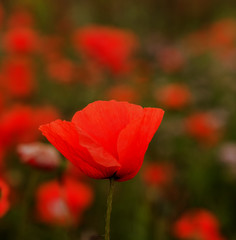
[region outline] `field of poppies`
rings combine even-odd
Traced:
[[[236,3],[232,0],[171,0],[124,1],[58,0],[1,0],[0,5],[0,240],[7,240],[236,240],[236,21]]]

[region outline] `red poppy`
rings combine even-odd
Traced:
[[[197,211],[192,211],[185,213],[179,220],[178,219],[174,225],[174,235],[179,238],[182,239],[190,239],[209,240],[222,240],[224,239],[221,235],[219,231],[219,225],[218,221],[214,215],[208,211],[206,210],[195,210]]]
[[[6,213],[9,209],[10,205],[8,198],[9,198],[9,188],[7,184],[1,179],[0,180],[0,217],[1,217],[6,214]]]
[[[59,154],[55,148],[50,145],[41,143],[39,142],[32,142],[34,143],[25,144],[21,144],[17,146],[17,151],[19,155],[22,162],[24,163],[40,169],[51,170],[56,168],[60,165],[61,159]]]
[[[4,63],[2,71],[2,76],[1,80],[3,86],[10,95],[10,96],[17,97],[27,97],[32,94],[33,91],[35,87],[35,78],[34,74],[33,67],[31,60],[27,58],[11,58],[4,62]]]
[[[218,120],[217,117],[210,113],[204,112],[198,112],[200,113],[195,113],[186,118],[185,123],[185,127],[187,134],[188,134],[199,141],[202,142],[206,143],[211,145],[217,143],[220,138],[222,129],[222,124],[219,118]]]
[[[118,29],[110,27],[98,26],[88,26],[90,27],[85,27],[76,31],[74,37],[75,46],[78,50],[78,51],[83,53],[87,56],[90,57],[101,64],[101,65],[106,67],[114,73],[120,73],[127,72],[130,67],[130,59],[132,54],[137,47],[137,41],[136,36],[132,33],[128,31]]]
[[[113,100],[111,101],[98,101],[90,104],[82,110],[75,113],[71,122],[58,120],[39,127],[42,132],[55,147],[69,160],[78,167],[89,177],[100,179],[109,178],[114,178],[118,181],[124,181],[133,178],[137,173],[142,165],[143,159],[149,143],[160,125],[164,112],[162,109],[154,108],[146,108],[126,102],[118,102]]]
[[[29,28],[13,28],[6,33],[3,39],[3,42],[4,50],[10,53],[30,53],[35,52],[38,48],[39,44],[39,40],[37,35],[35,31]]]
[[[158,187],[161,186],[168,184],[172,179],[173,175],[172,167],[170,165],[157,163],[149,163],[149,164],[145,166],[142,176],[142,178],[147,185]]]
[[[1,133],[0,140],[0,145],[4,147],[8,147],[15,143],[20,142],[28,132],[32,125],[32,111],[30,107],[22,106],[16,106],[11,109],[3,113],[0,120],[0,129]]]
[[[93,191],[89,186],[77,181],[70,179],[65,179],[64,183],[60,184],[56,181],[52,181],[47,183],[42,184],[37,191],[36,202],[37,214],[40,220],[46,223],[60,225],[76,225],[79,221],[83,212],[91,205],[93,198]]]
[[[187,37],[187,43],[189,47],[189,48],[193,53],[200,54],[207,52],[205,51],[210,51],[215,54],[219,57],[227,55],[232,51],[234,50],[234,46],[236,37],[236,21],[233,19],[228,18],[230,19],[222,19],[205,28],[193,33],[188,36]]]
[[[59,117],[59,115],[55,109],[50,107],[35,108],[35,109],[29,106],[24,106],[18,105],[13,107],[7,111],[3,113],[0,119],[0,133],[1,131],[0,140],[0,147],[6,148],[19,143],[31,142],[37,140],[40,136],[39,132],[37,128],[40,124],[43,124],[49,121],[53,121]]]
[[[188,87],[182,84],[169,84],[167,85],[162,87],[157,90],[155,96],[158,102],[162,104],[164,106],[171,109],[180,109],[188,105],[191,99],[191,93]]]
[[[221,20],[214,23],[210,28],[208,32],[209,36],[209,44],[211,48],[217,51],[218,51],[218,49],[222,50],[227,48],[231,49],[234,47],[236,38],[236,23],[235,19],[221,19]]]

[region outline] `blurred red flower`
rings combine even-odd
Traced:
[[[228,49],[232,49],[235,47],[236,33],[236,20],[234,19],[221,19],[210,26],[210,28],[208,32],[209,39],[209,43],[210,47],[217,51],[219,50]]]
[[[163,186],[171,182],[171,181],[173,177],[173,170],[171,166],[167,164],[159,163],[150,163],[145,166],[142,174],[142,178],[144,182],[148,185],[152,186],[157,187]]]
[[[161,87],[156,91],[155,96],[155,97],[159,103],[166,107],[170,109],[180,109],[184,107],[190,103],[192,97],[189,89],[186,85],[182,84],[176,84],[169,84],[165,86]]]
[[[128,31],[123,30],[110,27],[98,26],[89,26],[77,30],[74,35],[74,41],[76,49],[92,59],[96,61],[113,72],[115,74],[124,73],[130,70],[131,64],[131,56],[138,45],[137,37],[132,33]]]
[[[190,239],[209,240],[222,240],[224,239],[221,235],[219,231],[219,225],[218,221],[214,215],[208,211],[206,210],[200,209],[202,210],[191,211],[186,213],[178,219],[174,225],[174,234],[177,238],[184,239]]]
[[[9,199],[7,198],[9,198],[9,194],[10,192],[9,187],[6,183],[6,182],[1,179],[0,180],[0,217],[3,217],[9,209],[10,207]]]
[[[158,53],[157,54],[157,60],[160,67],[164,72],[169,73],[174,73],[179,71],[182,70],[185,64],[185,59],[183,54],[178,48],[172,47],[165,47],[161,49],[160,49]]]
[[[10,96],[17,97],[27,97],[31,95],[32,94],[35,87],[35,77],[31,60],[27,58],[10,58],[3,63],[2,71],[2,75],[1,79],[4,89],[8,92]]]
[[[52,181],[42,184],[38,189],[36,195],[36,204],[37,214],[40,220],[46,223],[58,225],[76,225],[79,223],[81,216],[86,209],[90,206],[93,200],[93,192],[91,188],[83,183],[68,178],[67,177],[61,185],[56,181]]]
[[[118,101],[122,101],[133,102],[131,103],[137,102],[138,98],[139,98],[138,94],[135,90],[135,88],[130,86],[124,85],[117,85],[112,87],[107,90],[107,94],[106,94],[108,99],[113,99]]]
[[[45,107],[32,109],[34,108],[29,106],[25,106],[17,105],[6,111],[1,115],[0,120],[0,133],[1,131],[0,140],[0,147],[6,148],[10,147],[14,144],[36,141],[40,135],[38,129],[37,129],[40,124],[43,124],[49,121],[53,121],[59,117],[59,115],[54,108]]]
[[[222,125],[220,122],[213,114],[205,112],[198,112],[200,113],[195,113],[186,118],[185,123],[185,127],[187,134],[195,138],[201,142],[203,142],[211,145],[217,143],[220,138]]]
[[[61,158],[58,152],[55,148],[48,144],[44,144],[39,142],[32,142],[34,143],[22,144],[18,145],[17,147],[17,151],[20,157],[20,160],[24,163],[36,168],[46,170],[52,170],[58,167],[60,167],[59,166],[61,162]]]
[[[0,142],[1,146],[8,147],[15,143],[20,142],[25,136],[31,128],[32,122],[32,111],[30,107],[20,106],[16,106],[11,109],[3,113],[0,119],[0,132],[1,130]]]
[[[207,52],[205,51],[210,51],[220,57],[227,55],[229,55],[231,51],[233,51],[235,47],[236,33],[236,23],[235,19],[231,19],[230,18],[226,19],[222,19],[205,28],[195,32],[187,36],[187,43],[189,48],[193,53],[200,54]]]
[[[39,45],[39,38],[34,30],[29,28],[13,28],[8,31],[3,37],[3,46],[5,51],[9,53],[21,53],[25,54],[34,52],[38,49]]]
[[[82,110],[75,113],[71,122],[58,120],[39,127],[42,132],[55,147],[69,160],[79,168],[88,176],[94,178],[101,179],[114,177],[118,181],[125,181],[134,177],[137,173],[142,165],[143,159],[149,143],[160,125],[164,112],[162,109],[154,108],[146,108],[126,102],[118,102],[113,100],[111,101],[97,101],[90,104]]]

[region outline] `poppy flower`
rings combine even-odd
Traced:
[[[205,28],[195,32],[187,36],[187,44],[189,48],[189,50],[196,54],[201,54],[207,52],[207,51],[212,53],[218,57],[222,57],[229,54],[234,50],[234,45],[236,37],[236,21],[233,19],[228,18],[230,19],[222,19]]]
[[[173,177],[173,171],[172,166],[165,164],[150,163],[145,166],[142,176],[143,181],[148,185],[157,187],[166,185],[166,184],[170,183]]]
[[[82,214],[91,204],[93,199],[93,192],[91,188],[87,185],[82,183],[68,178],[67,177],[61,185],[56,181],[52,181],[42,184],[38,189],[36,195],[36,204],[37,214],[40,220],[46,223],[58,225],[74,225],[78,224]]]
[[[236,37],[236,21],[233,19],[229,19],[231,18],[227,19],[222,19],[218,21],[211,25],[208,32],[209,36],[209,43],[210,47],[216,51],[220,48],[220,50],[229,49],[233,49]]]
[[[189,239],[210,240],[222,240],[224,239],[221,235],[219,231],[219,224],[217,218],[210,212],[206,210],[202,209],[200,210],[190,211],[186,213],[178,219],[174,225],[174,235],[179,238],[182,239]]]
[[[137,47],[138,43],[136,36],[132,33],[124,30],[111,27],[99,26],[88,26],[77,30],[74,35],[74,41],[76,49],[81,52],[88,57],[94,60],[111,71],[112,73],[117,74],[126,72],[129,70],[131,63],[131,56]]]
[[[26,58],[10,58],[3,63],[2,75],[1,79],[2,83],[3,86],[10,95],[10,96],[17,97],[27,97],[31,95],[32,94],[35,87],[35,78],[34,69],[31,60]]]
[[[9,53],[22,53],[24,54],[31,53],[35,52],[38,48],[39,44],[39,40],[37,35],[35,31],[33,29],[29,28],[12,28],[14,29],[10,29],[7,33],[6,32],[3,38],[3,42],[4,50]]]
[[[75,113],[71,122],[59,120],[40,126],[42,133],[62,154],[83,172],[90,177],[98,179],[113,178],[118,181],[125,181],[134,177],[137,173],[142,165],[143,159],[149,143],[157,130],[163,118],[164,110],[157,108],[146,108],[126,102],[118,102],[113,100],[111,101],[97,101],[90,104],[82,110]]]
[[[28,132],[32,125],[32,111],[30,107],[24,106],[15,106],[3,113],[0,119],[0,129],[1,133],[0,140],[0,145],[7,148],[8,147],[18,142],[21,142],[24,137]]]
[[[177,110],[182,108],[189,104],[189,103],[191,100],[191,93],[188,87],[182,84],[176,84],[178,83],[174,84],[169,84],[165,86],[161,87],[156,91],[155,96],[158,102],[168,108]]]
[[[5,181],[4,182],[1,178],[0,181],[0,217],[1,217],[6,214],[6,213],[9,209],[10,205],[8,198],[9,198],[9,188]]]
[[[60,165],[61,159],[59,154],[55,148],[50,145],[41,143],[39,142],[32,142],[34,143],[22,144],[18,145],[17,147],[17,151],[19,155],[22,162],[29,165],[33,166],[33,167],[45,170],[51,170],[56,168]]]
[[[211,145],[216,143],[219,141],[221,134],[222,128],[222,124],[220,120],[215,115],[208,112],[199,112],[191,115],[187,117],[185,121],[185,125],[186,133],[200,142],[206,143]]]
[[[11,108],[3,113],[0,118],[0,133],[1,131],[0,140],[0,147],[6,148],[10,147],[15,144],[30,142],[35,141],[39,138],[40,134],[37,128],[40,124],[43,124],[49,121],[53,121],[59,117],[59,115],[55,109],[50,107],[33,108],[29,106],[17,105]]]

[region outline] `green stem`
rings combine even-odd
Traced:
[[[110,240],[110,222],[112,206],[112,200],[114,189],[115,183],[114,178],[110,178],[110,186],[108,195],[107,200],[107,210],[106,214],[105,231],[105,240]]]

